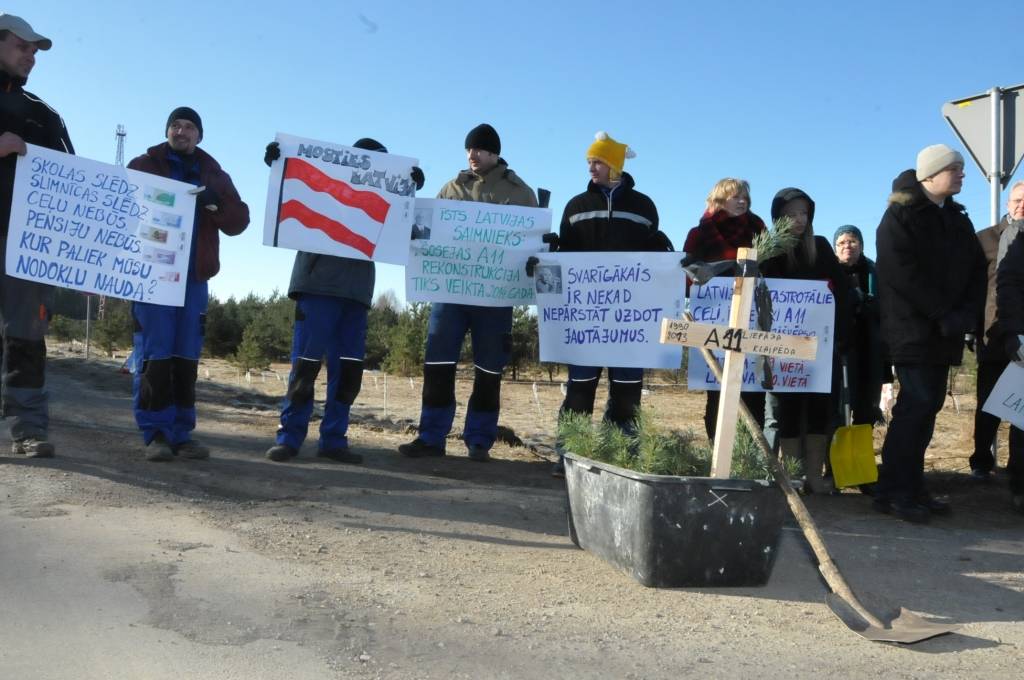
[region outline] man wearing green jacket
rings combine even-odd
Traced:
[[[454,422],[456,366],[465,334],[471,332],[474,367],[474,384],[467,411],[463,436],[470,460],[487,461],[496,437],[500,402],[500,384],[502,372],[509,359],[511,344],[512,308],[446,303],[434,303],[432,309],[428,329],[419,435],[415,440],[398,448],[407,457],[445,456],[445,440]],[[489,124],[481,124],[470,131],[464,142],[469,166],[441,188],[437,198],[536,207],[538,203],[533,190],[514,173],[500,156],[500,137]]]

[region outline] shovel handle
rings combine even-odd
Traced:
[[[866,609],[860,602],[831,558],[825,542],[805,505],[793,487],[781,461],[774,455],[761,429],[745,403],[739,400],[739,413],[756,443],[768,461],[778,485],[783,492],[790,508],[819,563],[819,570],[833,592],[845,600],[866,622],[885,630],[886,625]],[[706,363],[719,382],[722,380],[722,368],[710,350],[702,347],[700,351]],[[688,321],[693,321],[692,315],[688,312],[684,315]]]

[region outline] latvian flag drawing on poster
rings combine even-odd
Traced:
[[[410,175],[416,159],[367,151],[346,146],[277,135],[282,157],[272,164],[265,226],[264,243],[272,246],[354,258],[401,264],[407,262],[414,201]]]

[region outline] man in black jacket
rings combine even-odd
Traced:
[[[45,389],[46,334],[52,297],[52,287],[5,275],[6,248],[17,157],[27,153],[26,142],[68,153],[74,153],[66,128],[60,116],[39,98],[23,89],[34,64],[37,51],[50,49],[52,42],[34,31],[25,20],[10,14],[0,14],[0,223],[3,227],[0,247],[0,322],[3,331],[2,352],[3,415],[9,420],[13,442],[12,453],[33,457],[52,457],[55,447],[48,440],[48,395]]]
[[[883,466],[874,503],[878,511],[893,514],[908,521],[925,522],[931,515],[948,514],[949,504],[932,497],[926,489],[923,472],[925,452],[933,434],[936,415],[943,405],[950,366],[961,363],[965,333],[972,329],[984,306],[986,261],[964,207],[951,199],[961,190],[965,167],[961,154],[942,144],[927,147],[918,154],[916,170],[903,171],[894,181],[888,207],[877,230],[877,266],[880,294],[882,331],[896,369],[900,389],[882,451]]]
[[[586,153],[591,180],[584,192],[570,199],[564,211],[560,227],[557,249],[562,252],[670,252],[674,249],[668,237],[658,229],[658,214],[652,199],[635,190],[633,177],[622,171],[625,159],[636,155],[627,147],[600,131]],[[605,419],[629,431],[641,401],[643,368],[608,367],[609,393]],[[592,414],[602,367],[570,365],[567,389],[561,412]],[[553,470],[554,477],[565,475],[561,457]]]

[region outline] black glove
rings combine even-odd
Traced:
[[[965,346],[967,350],[973,353],[976,351],[976,335],[970,332],[965,334],[964,338]]]
[[[212,206],[215,208],[219,203],[219,196],[216,191],[209,187],[205,187],[200,193],[196,195],[196,205],[206,208]]]
[[[535,256],[530,256],[527,260],[525,266],[525,270],[528,277],[533,277],[535,268],[538,263],[539,265],[539,259]]]
[[[267,166],[271,166],[272,162],[279,159],[281,157],[280,146],[276,140],[266,145],[264,161]]]
[[[559,235],[554,232],[547,232],[542,237],[542,242],[548,245],[549,252],[556,252],[559,247]]]
[[[425,177],[423,172],[418,166],[414,166],[411,171],[411,180],[415,183],[417,191],[422,190],[425,182]]]
[[[1005,345],[1006,353],[1010,360],[1018,363],[1024,366],[1024,335],[1009,335],[1005,341]]]

